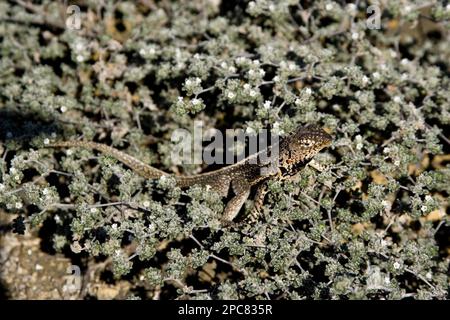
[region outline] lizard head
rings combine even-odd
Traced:
[[[291,175],[298,171],[295,169],[304,164],[311,159],[324,148],[329,146],[332,141],[332,137],[322,129],[316,126],[310,126],[296,128],[294,132],[282,139],[279,152],[280,158],[279,166],[283,174]]]

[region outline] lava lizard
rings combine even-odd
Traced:
[[[269,160],[270,156],[264,160],[260,159],[262,154],[270,151],[275,145],[248,157],[236,163],[214,171],[190,176],[174,176],[178,187],[185,188],[195,185],[209,186],[213,190],[219,193],[222,197],[226,197],[232,191],[232,196],[225,208],[222,218],[223,222],[231,222],[237,215],[250,194],[252,187],[257,187],[254,205],[251,215],[253,219],[257,218],[263,203],[266,192],[266,180],[275,178],[282,179],[294,175],[303,167],[321,150],[331,144],[333,138],[322,129],[315,126],[299,127],[290,134],[280,139],[278,145],[278,156],[274,163]],[[147,179],[155,179],[164,176],[170,176],[170,174],[153,167],[125,153],[104,144],[88,141],[79,141],[74,140],[50,143],[45,147],[76,147],[95,150],[107,155],[111,156],[129,167],[136,173]]]

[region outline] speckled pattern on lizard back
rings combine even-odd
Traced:
[[[330,145],[332,140],[331,136],[322,129],[315,126],[297,127],[294,132],[282,138],[279,144],[270,148],[278,147],[279,154],[274,167],[269,168],[270,164],[266,161],[255,160],[255,157],[259,157],[266,149],[237,163],[212,172],[189,176],[174,176],[178,186],[182,188],[186,188],[195,185],[209,186],[223,197],[229,196],[231,190],[232,196],[225,208],[222,219],[226,222],[232,221],[237,215],[250,194],[252,187],[257,187],[255,202],[255,208],[252,213],[254,219],[263,203],[265,192],[265,181],[269,179],[283,179],[296,173],[321,150]],[[77,147],[96,150],[115,158],[129,167],[138,174],[147,179],[155,179],[166,176],[172,175],[151,166],[121,151],[103,144],[89,141],[62,141],[49,144],[48,147]]]

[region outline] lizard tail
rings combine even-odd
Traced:
[[[162,176],[170,175],[165,172],[146,164],[143,162],[129,155],[109,146],[102,144],[94,142],[86,141],[77,141],[73,140],[71,141],[63,141],[52,143],[45,147],[77,147],[87,149],[91,149],[99,151],[102,153],[113,157],[124,164],[129,167],[135,172],[145,178],[150,179],[160,178]]]

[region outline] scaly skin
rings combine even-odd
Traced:
[[[174,176],[179,187],[186,188],[195,185],[209,186],[225,198],[232,190],[233,196],[225,208],[222,219],[226,222],[230,222],[236,217],[250,193],[252,187],[258,187],[255,205],[255,209],[252,214],[253,219],[257,217],[264,200],[265,181],[269,179],[283,179],[296,173],[321,150],[330,145],[332,140],[331,136],[321,129],[313,126],[298,128],[291,134],[283,138],[278,145],[270,148],[279,147],[279,157],[274,159],[274,167],[267,161],[261,161],[261,155],[267,152],[264,150],[237,163],[212,172],[189,176]],[[89,141],[62,141],[51,144],[47,147],[76,147],[96,150],[113,157],[129,167],[138,174],[147,179],[155,179],[165,176],[172,176],[170,174],[148,165],[133,157],[116,149],[103,144]]]

